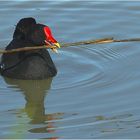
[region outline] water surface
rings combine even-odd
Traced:
[[[76,46],[59,49],[59,54],[55,54],[50,51],[52,57],[58,70],[58,75],[47,80],[31,81],[33,80],[17,80],[0,77],[0,107],[0,138],[57,138],[80,138],[140,138],[140,80],[140,46],[139,42],[132,42],[130,43],[118,43],[94,45]],[[34,17],[38,22],[49,25],[52,29],[55,37],[60,42],[70,42],[110,37],[115,37],[116,39],[133,38],[140,37],[140,19],[140,2],[134,2],[128,1],[124,2],[104,1],[11,1],[1,1],[0,4],[0,37],[1,35],[0,46],[2,49],[10,42],[15,26],[14,26],[22,17]]]

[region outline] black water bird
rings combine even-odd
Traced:
[[[11,78],[18,79],[46,79],[48,78],[56,75],[57,71],[55,66],[47,49],[42,49],[38,50],[22,52],[18,52],[11,54],[3,54],[1,60],[0,67],[0,71],[1,75]],[[25,47],[29,47],[40,46],[48,44],[53,45],[60,47],[59,43],[54,38],[49,27],[45,25],[37,23],[35,19],[31,17],[27,18],[24,18],[20,20],[17,24],[14,32],[12,41],[9,44],[6,48],[6,50],[8,50]]]

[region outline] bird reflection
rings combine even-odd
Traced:
[[[18,80],[14,79],[4,78],[5,82],[9,85],[12,85],[11,88],[15,88],[15,87],[21,90],[25,97],[26,102],[24,110],[30,119],[31,119],[30,123],[32,124],[36,124],[45,123],[47,121],[53,120],[55,119],[59,119],[59,117],[64,113],[60,113],[48,114],[46,116],[45,112],[45,108],[44,103],[45,97],[47,94],[49,89],[50,89],[52,81],[52,78],[50,78],[46,80]],[[50,127],[48,128],[53,127],[51,123],[48,125],[46,126]]]

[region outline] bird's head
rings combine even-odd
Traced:
[[[48,45],[55,46],[59,48],[60,48],[60,45],[57,40],[53,37],[50,27],[49,27],[46,25],[41,24],[37,23],[36,22],[34,18],[24,18],[20,20],[17,25],[14,33],[13,38],[17,39],[30,41],[33,44],[39,46],[44,45]]]

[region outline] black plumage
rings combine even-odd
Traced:
[[[0,70],[1,75],[11,78],[20,79],[46,79],[48,78],[56,75],[57,71],[55,66],[47,49],[41,49],[39,50],[24,52],[18,52],[11,54],[3,54],[1,59]],[[14,49],[24,47],[28,47],[45,45],[45,41],[46,37],[44,32],[43,29],[46,25],[36,23],[35,19],[33,18],[23,18],[17,23],[16,28],[14,32],[12,41],[9,44],[6,48],[6,50]]]

